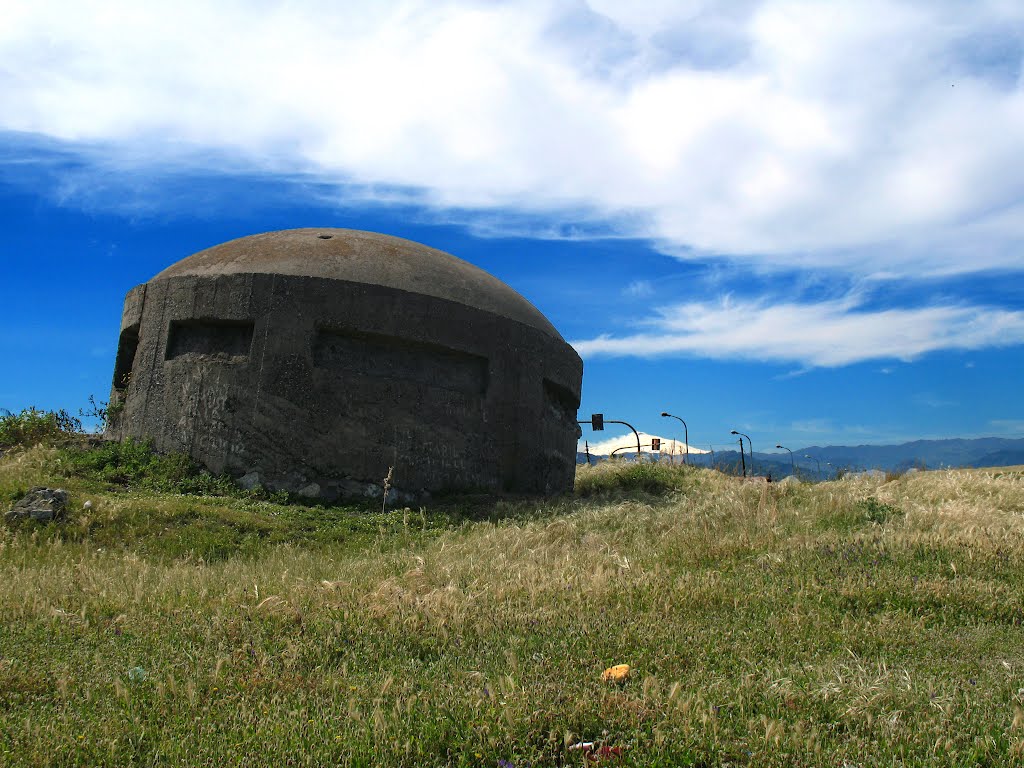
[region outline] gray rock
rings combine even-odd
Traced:
[[[241,477],[237,482],[239,486],[248,491],[251,491],[257,487],[262,485],[262,480],[258,471],[250,471]]]
[[[308,498],[317,498],[321,496],[321,490],[320,485],[314,482],[312,482],[297,490],[297,495]]]
[[[843,480],[849,480],[869,478],[876,479],[884,479],[886,473],[877,469],[872,469],[863,471],[849,472],[843,475]]]
[[[381,484],[357,481],[349,479],[341,481],[333,481],[321,496],[337,499],[362,500],[363,499],[381,501],[384,494],[384,490]],[[411,491],[391,486],[387,493],[387,507],[405,506],[423,503],[430,499],[430,494],[427,490]]]
[[[361,482],[353,480],[344,480],[339,485],[341,496],[348,498],[379,498],[383,495],[383,490],[381,486],[373,483]]]
[[[6,513],[5,518],[9,521],[16,521],[31,520],[41,523],[46,523],[63,520],[66,516],[66,509],[68,501],[68,493],[62,489],[52,489],[44,487],[34,487]]]

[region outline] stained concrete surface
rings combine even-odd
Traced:
[[[251,236],[202,251],[171,266],[126,296],[111,401],[116,406],[107,437],[150,439],[159,451],[185,451],[213,471],[245,478],[247,483],[327,498],[373,493],[391,466],[397,491],[411,498],[442,490],[474,490],[542,494],[570,491],[573,483],[582,361],[537,309],[504,283],[462,260],[411,241],[353,230],[302,229]]]

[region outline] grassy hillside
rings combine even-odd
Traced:
[[[1020,472],[928,472],[888,481],[862,480],[806,485],[746,485],[710,470],[609,464],[579,470],[576,496],[542,503],[458,503],[382,514],[377,508],[305,507],[255,495],[177,495],[56,448],[38,447],[0,457],[0,498],[5,504],[35,484],[61,485],[72,493],[71,521],[41,528],[0,526],[0,765],[266,765],[545,766],[585,764],[580,740],[622,749],[598,764],[733,766],[1014,765],[1024,761],[1024,483]],[[602,683],[601,670],[618,662],[632,665],[632,676],[622,685]]]

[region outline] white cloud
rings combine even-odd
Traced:
[[[617,455],[635,455],[637,444],[636,436],[631,431],[622,435],[595,442],[591,439],[592,435],[588,432],[579,440],[578,449],[582,453],[585,447],[585,443],[589,445],[589,450],[592,455],[610,455],[613,451],[618,450]],[[641,431],[637,433],[640,438],[642,453],[650,453],[651,438],[659,438],[661,442],[661,451],[663,455],[682,455],[686,453],[686,446],[685,441],[662,437]],[[688,453],[695,454],[708,453],[708,451],[691,445]]]
[[[1024,93],[1020,70],[1024,6],[1010,2],[946,3],[792,0],[736,3],[543,0],[495,3],[470,0],[399,0],[363,3],[180,0],[172,4],[103,0],[54,2],[7,1],[0,31],[0,128],[100,146],[128,167],[221,153],[268,170],[311,174],[358,189],[409,188],[430,205],[482,211],[585,212],[586,217],[620,222],[684,258],[725,253],[761,266],[832,267],[858,273],[910,275],[1019,267],[1024,234]]]
[[[813,367],[837,367],[867,360],[894,359],[908,361],[932,351],[947,349],[976,349],[1024,344],[1024,312],[972,306],[939,306],[911,309],[864,310],[855,296],[809,304],[722,300],[718,303],[689,303],[660,308],[656,317],[639,325],[647,330],[624,336],[603,335],[596,338],[571,342],[583,358],[602,356],[632,356],[636,357],[693,356],[800,364]]]
[[[637,299],[648,298],[654,294],[654,289],[652,283],[647,280],[636,280],[629,283],[623,290],[623,294],[628,297]]]
[[[821,418],[798,420],[791,423],[788,431],[800,434],[809,434],[813,435],[824,434],[834,434],[837,430],[836,426],[831,419]]]
[[[1024,419],[995,419],[988,423],[1002,434],[1013,437],[1024,436]]]
[[[912,395],[911,400],[916,404],[925,407],[935,409],[947,409],[955,407],[959,404],[955,401],[941,397],[931,392],[922,392]]]

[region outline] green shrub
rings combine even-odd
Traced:
[[[79,409],[79,416],[90,421],[95,432],[103,433],[112,419],[124,409],[124,400],[111,402],[99,400],[93,395],[89,395],[87,408]]]
[[[894,506],[884,503],[873,497],[859,501],[857,507],[862,514],[865,521],[874,524],[881,525],[893,518],[902,516],[904,514],[902,510]]]
[[[695,470],[683,465],[675,465],[660,463],[613,461],[605,461],[594,467],[581,467],[576,474],[575,494],[584,497],[607,493],[638,491],[649,493],[658,493],[684,488]]]
[[[31,447],[38,444],[54,445],[82,433],[82,422],[64,410],[50,411],[39,410],[33,406],[23,410],[17,414],[4,410],[0,414],[0,447]]]
[[[213,476],[185,454],[177,453],[162,455],[154,451],[149,442],[128,439],[122,442],[105,442],[99,446],[85,449],[70,449],[65,452],[74,474],[114,485],[173,493],[207,495],[238,495],[242,492],[227,476]]]
[[[832,529],[845,532],[871,525],[883,525],[889,521],[903,516],[904,512],[900,508],[880,501],[874,497],[868,497],[852,504],[841,508],[831,514],[822,516],[819,520],[819,527],[825,529]]]

